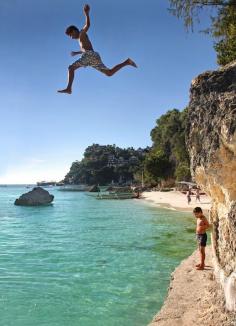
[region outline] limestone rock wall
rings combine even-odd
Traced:
[[[210,221],[213,225],[212,234],[212,243],[215,260],[215,271],[225,290],[226,305],[229,310],[236,310],[236,61],[231,64],[224,67],[216,71],[206,72],[200,75],[192,81],[190,92],[190,97],[187,132],[187,138],[186,140],[190,156],[191,164],[191,172],[196,181],[209,195],[213,200],[212,207],[210,213]]]

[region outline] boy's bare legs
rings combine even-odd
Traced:
[[[64,93],[71,94],[72,92],[72,86],[74,79],[74,74],[75,70],[81,67],[80,65],[75,66],[71,65],[70,67],[69,65],[68,72],[68,84],[66,88],[62,90],[58,90],[59,93]]]
[[[124,67],[129,65],[137,68],[137,66],[134,61],[132,61],[129,57],[128,59],[121,63],[117,65],[110,69],[105,69],[100,71],[108,76],[111,76],[115,74],[117,72]],[[72,93],[72,86],[74,78],[74,71],[83,66],[77,65],[76,66],[70,65],[68,69],[68,84],[66,88],[61,90],[58,90],[59,93],[63,93],[70,94]]]
[[[110,77],[111,76],[115,74],[117,72],[124,67],[129,65],[137,68],[137,66],[134,61],[133,61],[129,58],[123,62],[119,64],[118,64],[112,68],[111,69],[107,69],[101,70],[103,73]]]
[[[199,246],[199,250],[201,263],[196,265],[197,268],[195,269],[199,270],[203,270],[205,266],[205,247],[203,246]]]

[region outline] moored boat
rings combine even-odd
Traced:
[[[66,186],[61,186],[57,189],[60,191],[72,191],[77,192],[75,191],[79,192],[88,191],[89,189],[90,188],[86,185],[64,185]]]
[[[126,193],[116,192],[111,192],[109,193],[98,193],[98,196],[97,194],[96,199],[130,199],[139,198],[139,194],[131,192]]]

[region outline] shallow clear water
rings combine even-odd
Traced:
[[[14,200],[29,189],[18,187],[0,187],[0,324],[6,326],[75,326],[142,326],[147,324],[162,305],[169,284],[170,274],[182,259],[190,254],[196,246],[194,236],[194,220],[191,214],[181,213],[157,208],[138,200],[98,200],[83,193],[75,192],[60,192],[56,188],[48,190],[55,195],[54,205],[34,208],[14,206]]]

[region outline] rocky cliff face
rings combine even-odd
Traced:
[[[209,195],[213,199],[213,203],[210,213],[210,221],[213,225],[212,234],[212,243],[215,260],[215,271],[224,288],[227,308],[236,311],[236,61],[231,64],[224,67],[216,71],[203,73],[193,80],[191,85],[188,123],[187,130],[187,144],[191,161],[191,172],[197,182]]]

